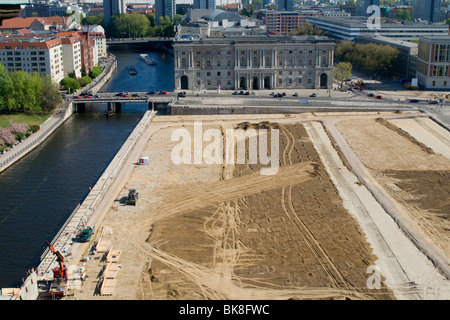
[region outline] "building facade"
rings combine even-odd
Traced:
[[[39,38],[35,37],[32,39],[28,38],[20,42],[18,38],[0,41],[0,63],[4,65],[10,72],[23,71],[31,73],[35,72],[42,75],[49,75],[54,82],[59,82],[64,76],[63,49],[61,39],[57,38]]]
[[[299,29],[301,23],[306,21],[308,17],[322,16],[323,14],[317,11],[282,11],[266,10],[265,9],[257,11],[257,18],[263,21],[266,26],[266,31],[278,33],[285,35],[288,35],[292,31]]]
[[[194,0],[193,3],[193,8],[196,9],[202,9],[215,10],[216,8],[216,1],[214,0]]]
[[[159,18],[167,16],[168,17],[172,20],[176,12],[175,0],[155,0],[155,13],[156,23],[159,23]]]
[[[413,9],[413,13],[412,18],[417,19],[421,19],[430,22],[439,22],[440,20],[441,0],[415,0]]]
[[[277,0],[277,10],[280,11],[293,11],[294,9],[294,1],[292,0]]]
[[[367,13],[367,8],[370,6],[375,5],[379,6],[380,4],[380,0],[358,0],[356,3],[356,15],[359,16],[364,16],[371,15],[371,13]]]
[[[331,88],[333,76],[333,60],[335,43],[328,38],[315,36],[311,37],[296,37],[256,35],[252,36],[232,36],[228,37],[188,38],[177,39],[174,43],[175,77],[175,88],[182,90],[203,90],[220,88],[226,90],[243,90],[303,88]]]
[[[348,17],[344,18],[336,17],[311,17],[305,19],[308,21],[327,32],[332,37],[341,40],[357,40],[359,36],[365,36],[376,35],[405,40],[417,40],[420,36],[437,35],[448,35],[448,25],[441,23],[430,24],[424,23],[416,23],[412,22],[408,23],[390,23],[387,21],[381,21],[380,29],[367,29],[366,18],[356,17]]]
[[[419,85],[424,88],[429,89],[449,90],[450,86],[450,36],[431,36],[427,37],[422,37],[419,39],[419,43],[417,65],[417,76]]]
[[[104,20],[106,24],[110,23],[111,19],[113,15],[118,14],[126,13],[126,0],[104,0],[103,2],[103,6]]]

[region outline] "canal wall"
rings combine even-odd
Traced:
[[[51,242],[52,245],[55,249],[68,257],[66,263],[71,263],[70,257],[76,257],[75,252],[79,252],[81,243],[73,241],[86,226],[93,226],[101,219],[100,214],[96,209],[116,177],[122,168],[123,164],[147,125],[156,113],[149,110],[143,116],[137,125],[108,166],[102,175],[91,190],[83,202],[79,204],[69,217],[66,222]],[[40,263],[37,269],[38,280],[52,280],[53,276],[52,270],[57,264],[55,255],[47,248],[44,252],[41,257]],[[76,264],[80,261],[72,261]]]
[[[63,107],[58,108],[45,122],[40,125],[40,130],[30,136],[15,146],[12,150],[0,155],[0,172],[5,170],[23,157],[42,143],[61,125],[72,115],[74,111],[72,100],[64,100]],[[99,91],[109,80],[117,67],[117,62],[116,57],[110,54],[109,57],[110,61],[101,74],[93,83],[79,91],[91,91],[95,93]]]

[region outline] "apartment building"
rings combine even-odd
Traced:
[[[27,37],[23,39],[14,38],[4,39],[0,42],[0,61],[9,71],[14,72],[21,70],[27,72],[36,72],[43,75],[49,75],[54,82],[59,82],[64,76],[63,48],[61,39],[55,37],[50,38]]]
[[[301,36],[297,37],[279,36],[254,35],[250,36],[193,37],[185,37],[177,39],[174,43],[175,75],[175,88],[189,90],[216,89],[219,85],[223,90],[252,89],[325,88],[331,88],[333,76],[333,55],[335,43],[328,38],[316,36]]]
[[[426,89],[441,89],[449,90],[450,86],[450,35],[445,36],[432,36],[422,37],[419,39],[419,43],[417,65],[417,76],[419,85]]]
[[[78,78],[81,77],[81,69],[82,65],[81,56],[81,43],[77,37],[73,36],[67,37],[61,37],[61,41],[63,54],[64,77],[68,77],[69,73],[73,73],[77,79]]]

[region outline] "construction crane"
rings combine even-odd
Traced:
[[[60,266],[55,268],[54,268],[53,272],[54,274],[54,278],[57,279],[67,280],[67,270],[64,264],[64,258],[60,252],[54,249],[54,247],[47,241],[45,241],[45,242],[51,251],[55,254]]]

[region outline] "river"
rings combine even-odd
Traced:
[[[120,113],[108,118],[103,113],[107,104],[89,104],[84,113],[75,113],[43,143],[12,166],[0,174],[0,288],[20,286],[27,270],[37,265],[45,247],[44,240],[51,241],[78,204],[82,202],[89,192],[89,187],[94,185],[141,118],[147,108],[147,104],[124,104]],[[116,91],[130,91],[173,90],[173,57],[165,51],[141,52],[128,50],[112,52],[118,60],[117,70],[111,79],[101,91],[107,92]],[[155,66],[150,66],[139,60],[139,53],[147,53],[159,63]],[[134,65],[138,72],[135,76],[128,75],[128,67]]]

